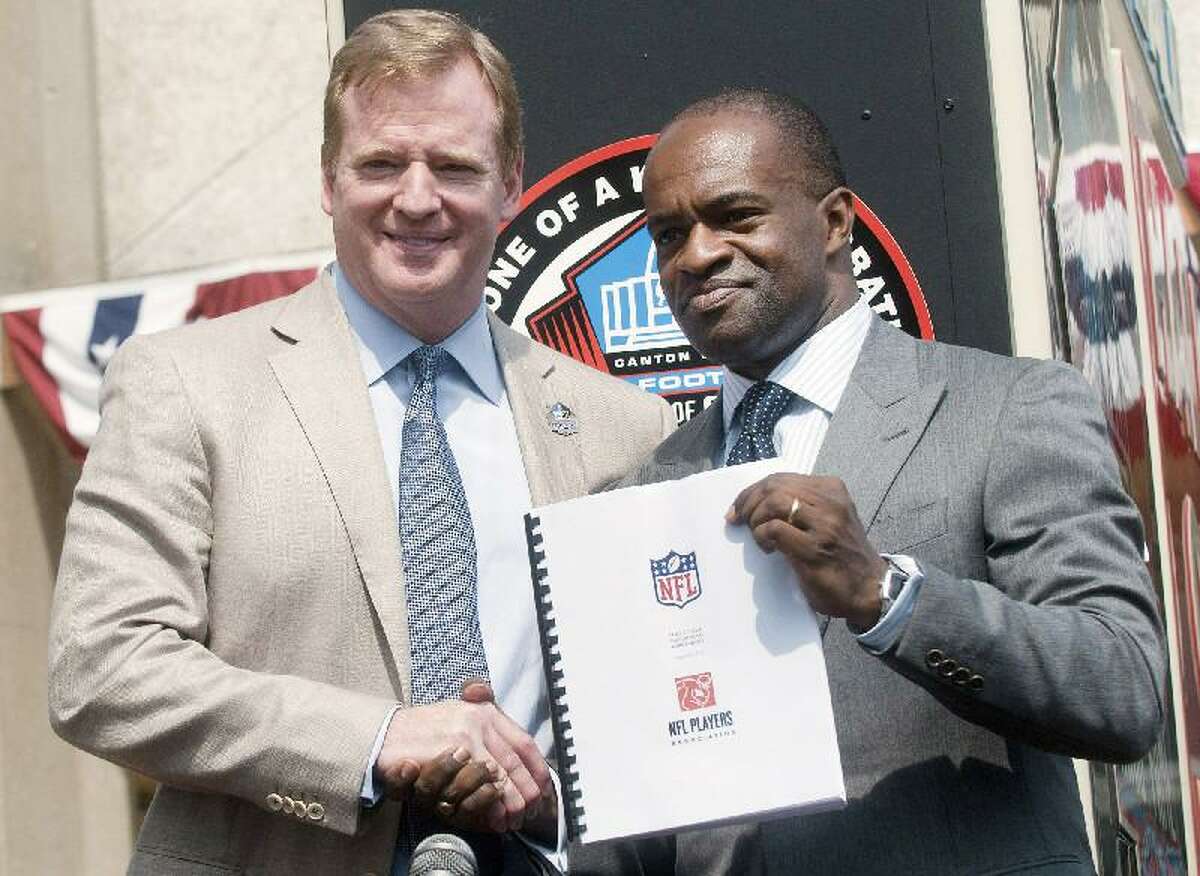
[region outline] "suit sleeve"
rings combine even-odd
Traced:
[[[279,797],[303,800],[306,823],[353,834],[359,826],[359,793],[368,753],[392,702],[295,676],[256,672],[230,665],[208,650],[207,572],[212,530],[212,485],[205,453],[185,391],[171,356],[154,342],[136,337],[123,346],[108,368],[102,399],[103,422],[86,461],[69,516],[51,618],[49,701],[51,724],[63,738],[90,752],[178,787],[239,796],[261,807],[279,810]]]
[[[961,579],[947,571],[922,563],[926,577],[910,621],[887,661],[962,717],[1003,735],[1047,750],[1099,760],[1126,761],[1140,757],[1154,744],[1162,727],[1165,680],[1165,646],[1159,606],[1142,555],[1144,544],[1139,514],[1124,491],[1103,420],[1090,387],[1076,371],[1059,363],[1038,363],[1025,370],[1015,382],[1001,412],[991,443],[983,492],[983,543],[989,581]]]

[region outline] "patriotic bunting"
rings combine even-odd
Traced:
[[[119,284],[109,283],[50,293],[21,296],[18,304],[32,304],[3,314],[3,328],[17,369],[53,422],[74,457],[81,461],[99,425],[99,395],[103,372],[119,345],[132,335],[160,331],[202,319],[212,318],[294,292],[312,280],[321,266],[332,259],[332,253],[312,253],[298,258],[278,259],[258,270],[246,263],[179,275],[138,279]]]

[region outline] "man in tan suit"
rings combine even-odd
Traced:
[[[508,64],[487,38],[448,14],[405,10],[378,16],[357,29],[334,60],[326,95],[322,204],[332,219],[338,261],[297,294],[220,319],[126,343],[106,373],[101,425],[70,511],[52,622],[50,712],[55,730],[74,744],[160,780],[129,871],[136,873],[400,873],[432,815],[381,796],[421,778],[449,824],[504,836],[521,827],[540,827],[543,845],[556,846],[547,709],[521,520],[523,508],[584,493],[615,479],[674,427],[667,405],[529,341],[492,318],[481,299],[498,227],[517,212],[522,170],[520,111]],[[507,838],[483,847],[485,872],[530,872]],[[476,674],[491,679],[459,700],[457,686]]]

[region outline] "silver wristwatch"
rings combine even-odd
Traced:
[[[880,612],[879,619],[886,617],[892,606],[899,597],[911,577],[907,572],[891,559],[885,557],[888,567],[880,583]]]

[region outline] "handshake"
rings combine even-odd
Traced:
[[[534,839],[552,846],[556,843],[558,802],[549,769],[534,740],[496,705],[491,687],[483,681],[469,680],[463,684],[462,698],[395,711],[375,766],[375,776],[384,783],[390,796],[431,811],[442,822],[457,829],[500,832],[523,830]]]

